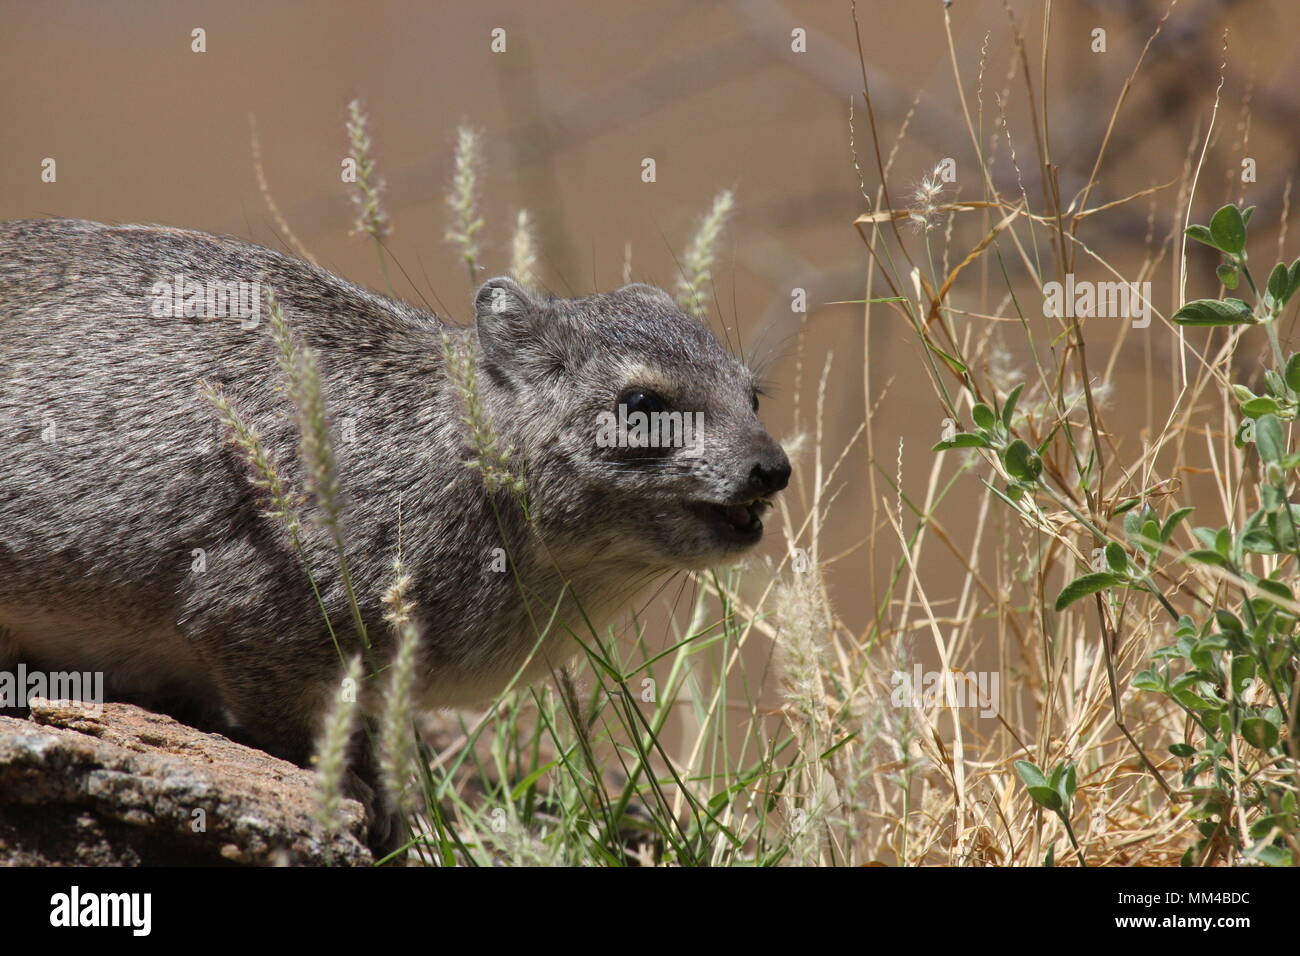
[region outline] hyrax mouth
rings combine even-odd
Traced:
[[[756,541],[761,537],[763,529],[762,514],[771,504],[769,500],[762,498],[755,498],[751,500],[727,504],[719,504],[704,502],[694,503],[691,508],[720,533],[733,540],[746,541]]]

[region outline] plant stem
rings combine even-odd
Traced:
[[[1086,860],[1082,852],[1070,823],[1068,816],[1062,811],[1058,811],[1058,815],[1062,821],[1066,830],[1069,839],[1080,861],[1081,867],[1087,868]]]

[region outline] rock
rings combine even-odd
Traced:
[[[33,698],[30,719],[0,717],[0,865],[370,865],[373,859],[364,844],[365,816],[360,803],[343,800],[341,833],[330,835],[314,820],[314,773],[222,737],[195,730],[170,718],[126,704],[105,704],[98,713]]]

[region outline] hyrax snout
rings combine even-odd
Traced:
[[[381,662],[393,653],[381,599],[400,554],[421,633],[418,692],[428,706],[470,704],[498,692],[530,658],[523,679],[534,680],[572,655],[572,636],[616,610],[663,573],[731,560],[761,539],[763,510],[790,478],[790,462],[759,421],[755,375],[662,290],[638,284],[580,299],[547,298],[503,277],[486,281],[475,297],[473,326],[459,328],[401,302],[364,290],[312,265],[235,239],[164,227],[104,225],[74,220],[31,220],[0,224],[0,664],[103,672],[110,694],[182,702],[221,719],[271,752],[305,763],[340,672],[340,657],[323,620],[322,605],[348,655],[357,650],[336,541],[341,538],[361,616]],[[297,342],[317,359],[340,508],[325,521],[300,449],[303,436],[268,327],[268,296],[273,296]],[[200,389],[221,395],[251,424],[304,514],[296,536],[268,504],[268,492]],[[539,645],[538,622],[556,621]]]

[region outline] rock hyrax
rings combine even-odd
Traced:
[[[572,655],[572,636],[607,618],[659,575],[731,560],[760,540],[765,500],[787,484],[790,463],[759,421],[756,377],[665,292],[642,283],[574,300],[539,295],[506,278],[491,278],[476,292],[474,326],[458,328],[405,303],[362,289],[303,261],[233,238],[157,226],[112,226],[74,220],[26,220],[0,224],[0,665],[103,672],[111,696],[180,703],[220,718],[274,754],[305,764],[341,666],[299,556],[199,386],[216,385],[256,428],[291,486],[304,486],[298,436],[263,304],[238,317],[214,314],[213,288],[239,298],[237,282],[272,291],[297,339],[317,355],[345,507],[341,518],[355,591],[379,661],[390,659],[393,643],[381,600],[400,549],[423,638],[418,690],[427,706],[467,705],[489,698],[510,680],[553,620],[523,679],[532,681]],[[473,356],[481,405],[525,490],[487,489],[466,432],[463,396],[447,382],[443,332]],[[319,523],[307,522],[303,546],[326,610],[349,656],[358,647],[331,537]],[[599,439],[620,406],[622,415],[680,412],[704,426],[687,448]]]

